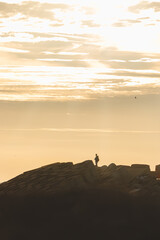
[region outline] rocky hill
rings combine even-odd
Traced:
[[[67,163],[56,163],[26,172],[6,182],[0,184],[0,239],[5,240],[51,240],[55,239],[60,240],[82,240],[98,240],[143,240],[158,239],[159,235],[160,195],[160,183],[156,178],[156,174],[151,172],[148,165],[117,166],[113,163],[108,166],[96,167],[90,159],[79,164]]]
[[[140,194],[149,192],[151,196],[152,195],[160,195],[160,182],[156,180],[155,175],[152,174],[148,165],[134,164],[130,167],[131,166],[117,166],[113,163],[108,166],[96,167],[90,159],[81,163],[73,165],[74,164],[70,162],[66,163],[56,163],[41,167],[37,169],[26,172],[4,183],[0,184],[0,195],[7,194],[20,194],[43,193],[54,193],[71,191],[76,190],[81,190],[99,188],[101,189],[114,188],[133,194]]]

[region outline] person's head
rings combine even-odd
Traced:
[[[98,155],[96,154],[95,154],[96,156]]]

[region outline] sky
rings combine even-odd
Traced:
[[[160,1],[154,1],[128,0],[124,1],[114,0],[62,0],[52,1],[46,0],[32,1],[0,0],[0,150],[0,182],[5,181],[25,171],[48,164],[56,162],[66,162],[71,161],[75,163],[94,158],[96,152],[100,158],[99,165],[108,165],[113,162],[119,165],[130,165],[134,163],[147,163],[153,170],[155,165],[160,163],[159,143],[160,139],[160,47]]]

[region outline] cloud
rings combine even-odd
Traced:
[[[43,3],[31,1],[25,1],[27,2],[23,2],[20,4],[15,4],[17,3],[12,4],[1,2],[0,3],[0,17],[2,18],[6,18],[11,17],[19,13],[27,17],[37,17],[43,19],[47,19],[54,20],[54,14],[52,10],[57,9],[65,10],[69,8],[69,5],[65,4],[47,3]]]
[[[127,26],[126,23],[122,22],[123,21],[119,21],[114,23],[113,22],[112,27],[126,27]]]
[[[142,20],[149,20],[151,18],[149,17],[140,17],[137,19]]]
[[[156,26],[156,24],[154,23],[149,23],[151,24],[147,24],[144,26]]]
[[[97,60],[101,63],[107,67],[109,67],[115,69],[133,69],[137,70],[146,69],[150,69],[159,70],[159,63],[158,59],[160,59],[160,54],[158,53],[150,53],[127,51],[121,51],[115,48],[109,47],[103,47],[90,45],[88,44],[89,45],[84,46],[86,45],[80,46],[83,47],[83,52],[88,52],[88,58]]]
[[[23,63],[28,65],[29,61],[33,61],[32,63],[39,65],[46,64],[44,65],[62,66],[89,67],[89,65],[86,60],[87,60],[87,52],[83,52],[79,47],[86,41],[89,43],[92,39],[93,35],[90,36],[86,34],[58,34],[36,33],[32,32],[23,34],[24,33],[12,33],[8,32],[10,33],[1,34],[1,47],[3,50],[3,57],[1,54],[0,59],[8,59],[8,64],[21,64],[22,59],[24,61]]]
[[[82,26],[93,27],[99,27],[100,25],[96,23],[92,20],[83,20],[82,22]]]
[[[127,27],[132,25],[133,24],[139,23],[143,22],[139,19],[127,19],[125,20],[121,20],[112,24],[113,27]]]
[[[8,59],[8,63],[12,64],[17,62],[19,65],[22,60],[25,61],[24,64],[28,61],[32,61],[32,64],[42,65],[43,64],[51,66],[86,67],[91,67],[99,63],[109,68],[114,69],[124,69],[141,70],[146,69],[155,70],[159,70],[160,54],[158,53],[148,53],[128,51],[121,51],[114,47],[103,47],[92,42],[89,42],[92,40],[92,36],[81,35],[63,34],[48,34],[30,33],[28,38],[28,42],[19,42],[13,41],[9,42],[5,42],[0,46],[3,50],[3,55],[0,56],[1,59]],[[6,50],[6,56],[4,55]],[[86,45],[86,41],[88,42]]]
[[[151,24],[150,23],[152,24],[151,20],[152,21],[150,17],[137,17],[139,18],[131,19],[122,19],[118,21],[113,23],[112,26],[113,27],[129,27],[133,25],[134,24],[148,23],[147,25]]]
[[[47,62],[47,65],[56,66],[71,67],[90,67],[90,64],[84,61],[74,60],[70,59],[72,60],[56,59],[47,59],[49,58],[45,59],[45,58],[43,59],[37,59],[37,60],[42,62],[45,63]]]
[[[23,60],[23,64],[29,64],[29,61],[32,61],[32,64],[43,65],[41,64],[48,65],[56,66],[83,67],[87,67],[91,66],[85,60],[86,53],[76,52],[76,49],[74,49],[74,42],[70,41],[61,41],[47,40],[49,41],[31,42],[15,42],[7,43],[3,44],[3,47],[1,47],[3,51],[3,56],[1,52],[1,54],[0,58],[4,63],[4,59],[8,60],[8,64],[21,64]]]
[[[87,6],[85,6],[81,8],[82,12],[83,12],[87,15],[94,15],[96,12],[95,8]]]
[[[40,132],[38,131],[47,132],[49,131],[54,132],[67,132],[84,133],[118,133],[140,134],[144,133],[149,134],[159,134],[160,132],[160,131],[148,131],[142,130],[144,131],[136,130],[138,131],[134,130],[119,130],[111,129],[87,128],[2,128],[4,129],[0,129],[0,131],[4,132],[9,131],[14,132],[21,132],[19,131],[26,132]]]
[[[124,84],[131,82],[131,80],[127,79],[115,79],[109,78],[111,79],[92,79],[94,80],[93,83],[95,84],[99,84],[103,83],[104,85],[104,83],[109,84],[113,84],[111,85],[116,84],[118,84],[116,85],[121,84],[121,85]],[[106,74],[107,76],[107,73],[99,73],[102,74]]]
[[[140,3],[129,7],[128,10],[134,13],[138,13],[142,10],[145,10],[152,9],[156,12],[159,12],[160,10],[160,2],[153,2],[144,1],[140,2]]]
[[[25,49],[29,51],[30,51],[30,56],[35,53],[38,54],[34,57],[36,58],[40,56],[39,55],[41,52],[48,51],[58,52],[63,50],[63,51],[68,48],[72,48],[73,44],[72,42],[60,40],[61,39],[56,39],[58,40],[44,40],[37,42],[32,41],[30,42],[13,42],[2,44],[8,47],[20,49]]]
[[[123,70],[118,70],[116,71],[103,73],[99,73],[102,74],[107,75],[122,76],[136,77],[149,78],[158,78],[159,80],[160,76],[160,72],[156,72],[152,71],[153,72],[147,71],[133,71],[129,70],[131,71]]]
[[[158,94],[159,96],[160,92],[160,85],[156,86],[158,85],[155,83],[150,83],[148,84],[142,84],[136,85],[136,84],[132,86],[131,84],[131,86],[115,87],[114,91],[118,93],[118,95],[121,95],[122,92],[124,95],[145,95]]]
[[[91,100],[124,95],[125,96],[139,95],[156,94],[160,94],[160,88],[159,75],[155,80],[145,79],[150,75],[145,75],[148,73],[142,72],[117,71],[102,73],[95,73],[94,76],[98,78],[91,78],[87,74],[88,69],[85,74],[83,72],[81,68],[74,74],[71,67],[69,70],[61,69],[55,73],[55,68],[42,69],[42,67],[39,67],[39,72],[36,67],[30,68],[22,68],[21,71],[16,68],[12,67],[7,74],[7,68],[1,69],[0,79],[7,79],[0,82],[0,100],[17,101],[61,101],[82,100],[89,99]],[[16,81],[7,78],[7,76],[10,77],[15,76]],[[83,80],[85,75],[85,81]],[[30,82],[27,81],[30,79]],[[34,80],[37,79],[37,82]],[[116,80],[116,76],[118,77]]]
[[[129,63],[130,65],[132,64],[131,60],[148,59],[152,60],[149,62],[151,63],[156,57],[156,59],[160,59],[160,54],[152,53],[148,53],[132,51],[122,51],[114,47],[103,47],[99,45],[93,44],[89,44],[83,43],[79,48],[78,46],[77,51],[87,52],[88,54],[88,58],[91,59],[95,60],[102,61],[107,65],[111,66],[114,65],[112,64],[121,66],[122,64],[127,66]],[[139,64],[147,64],[147,61],[140,61]]]
[[[141,70],[145,70],[152,69],[156,70],[160,69],[158,67],[159,63],[157,62],[151,61],[153,62],[146,62],[135,60],[136,61],[128,60],[124,62],[122,60],[121,62],[119,61],[115,62],[117,61],[105,61],[101,60],[101,64],[102,63],[107,66],[113,69],[124,69]]]
[[[0,51],[8,52],[12,52],[15,53],[13,52],[18,53],[28,53],[29,51],[22,49],[24,50],[19,49],[9,48],[4,47],[0,47]]]

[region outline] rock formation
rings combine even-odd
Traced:
[[[159,178],[160,178],[160,165],[156,165],[155,169],[156,171],[155,170],[156,174],[156,177]]]
[[[128,240],[137,240],[158,239],[159,235],[160,195],[160,186],[159,182],[156,178],[156,173],[151,172],[148,165],[117,166],[113,163],[108,166],[97,167],[89,160],[78,164],[68,163],[55,163],[30,171],[24,173],[0,185],[0,239],[7,240],[45,240],[56,239],[61,240],[68,239],[85,240],[110,239],[115,240],[119,239]]]
[[[74,164],[70,162],[66,163],[56,163],[41,167],[37,169],[25,172],[22,174],[4,183],[0,184],[0,195],[7,194],[18,194],[41,193],[53,193],[62,192],[73,191],[98,188],[104,189],[111,188],[115,188],[133,194],[142,194],[148,192],[154,195],[160,195],[160,183],[156,179],[156,175],[152,174],[148,165],[136,164],[129,166],[125,166],[121,165],[117,166],[113,163],[108,166],[96,167],[90,159],[81,163]]]

